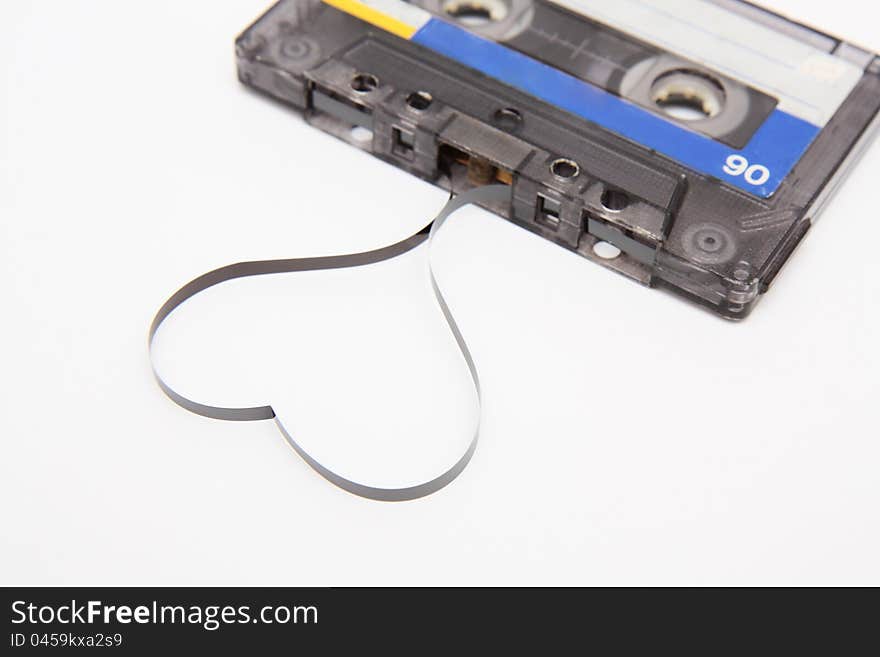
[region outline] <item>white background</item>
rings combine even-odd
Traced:
[[[0,412],[0,584],[880,584],[878,399],[880,266],[877,261],[880,148],[872,147],[750,320],[734,325],[660,291],[645,289],[477,209],[455,215],[435,248],[434,268],[477,359],[485,389],[482,441],[467,471],[447,489],[420,501],[385,505],[345,494],[316,475],[287,447],[273,423],[224,423],[191,415],[166,400],[151,378],[145,337],[152,314],[176,287],[210,268],[245,259],[321,255],[373,248],[408,235],[444,204],[445,194],[307,126],[294,114],[243,89],[234,76],[232,38],[264,9],[266,0],[227,2],[18,1],[0,4],[0,289],[2,295]],[[429,294],[421,251],[366,271],[282,276],[219,286],[182,307],[159,336],[157,362],[172,383],[195,398],[216,403],[271,403],[298,438],[331,466],[368,483],[404,484],[442,469],[461,450],[477,411],[466,373]],[[777,0],[771,6],[880,51],[879,15],[873,3]]]

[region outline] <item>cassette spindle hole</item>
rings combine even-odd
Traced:
[[[442,6],[443,12],[462,24],[472,27],[484,26],[494,22],[498,22],[507,17],[509,10],[507,2],[503,0],[446,0]]]
[[[604,191],[600,200],[601,205],[607,210],[611,212],[620,212],[630,205],[630,198],[628,194],[620,190],[608,188]]]
[[[377,77],[371,74],[363,73],[357,73],[352,78],[350,85],[353,90],[359,93],[367,93],[376,89],[379,85],[379,81]]]
[[[550,170],[553,175],[562,180],[570,180],[576,178],[579,174],[580,171],[579,166],[575,161],[565,158],[558,158],[551,163]]]
[[[433,98],[430,93],[423,91],[417,91],[409,94],[406,100],[409,107],[417,111],[424,111],[432,104]]]
[[[691,121],[710,119],[720,114],[724,107],[726,97],[723,85],[717,80],[703,72],[692,70],[673,70],[658,76],[652,87],[652,100],[664,113],[678,120]]]

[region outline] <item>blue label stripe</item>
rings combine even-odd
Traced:
[[[449,58],[669,157],[694,170],[723,180],[750,193],[766,198],[773,194],[818,134],[821,128],[776,109],[755,133],[746,147],[738,151],[712,139],[684,128],[625,100],[525,55],[438,19],[431,19],[410,39]],[[737,175],[724,171],[730,155],[741,155],[736,164],[758,165],[769,171],[769,176],[763,176],[760,168],[746,174],[744,165],[733,168]]]

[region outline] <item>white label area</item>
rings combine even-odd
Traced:
[[[861,78],[863,71],[853,64],[705,0],[549,0],[555,4],[624,32],[674,54],[693,61],[750,86],[778,99],[780,110],[820,127],[825,126]]]

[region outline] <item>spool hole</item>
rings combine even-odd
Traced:
[[[652,101],[667,115],[682,121],[693,121],[709,119],[719,115],[723,109],[726,97],[723,85],[716,79],[700,71],[690,70],[673,70],[658,76],[652,87]]]
[[[358,73],[352,77],[350,85],[353,90],[360,93],[366,93],[372,91],[378,87],[379,83],[378,78],[372,74]]]
[[[618,190],[609,188],[604,191],[601,197],[600,202],[605,209],[612,212],[619,212],[629,206],[630,202],[630,197],[625,192]]]
[[[558,158],[551,163],[550,170],[553,175],[564,180],[569,180],[579,176],[579,166],[575,161],[565,158]]]
[[[433,98],[430,93],[423,91],[417,91],[412,93],[408,96],[406,101],[409,107],[418,111],[422,111],[428,108],[433,103]]]

